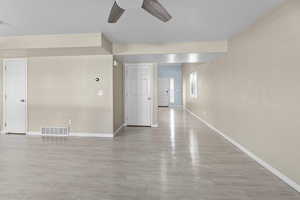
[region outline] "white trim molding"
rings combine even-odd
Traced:
[[[298,184],[293,180],[285,175],[277,169],[273,167],[265,161],[263,160],[253,153],[237,142],[232,139],[216,128],[212,125],[207,122],[197,115],[187,108],[185,106],[185,110],[198,119],[211,129],[213,130],[239,149],[255,161],[266,169],[268,170],[283,181],[298,192],[300,192],[300,185]]]
[[[154,72],[157,65],[154,63],[126,63],[124,69],[124,88],[125,94],[127,94],[128,88],[128,74],[127,72],[129,67],[141,68],[145,68],[150,69],[149,74],[150,72],[150,85],[149,96],[151,99],[149,105],[150,114],[149,119],[149,123],[145,124],[139,124],[137,125],[147,126],[151,126],[152,123],[154,123],[156,122],[153,122],[153,118],[155,110],[153,109],[154,105],[154,92],[156,88],[154,88],[155,84],[155,82],[154,84],[156,78]],[[128,105],[130,104],[128,95],[125,95],[124,102],[125,122],[127,125],[128,123]]]
[[[183,105],[170,104],[169,107],[170,108],[183,108]]]
[[[126,125],[126,123],[122,124],[114,133],[114,137],[116,137],[119,133]]]
[[[26,58],[4,58],[2,62],[2,68],[3,72],[2,77],[3,81],[2,79],[3,88],[2,86],[3,97],[2,110],[3,110],[2,115],[2,124],[4,135],[7,131],[8,132],[6,125],[7,121],[6,117],[7,113],[7,108],[6,103],[7,101],[6,96],[7,92],[6,89],[7,69],[7,62],[12,61],[24,61],[25,67],[25,109],[25,132],[28,130],[28,90],[27,92],[28,88],[28,59]]]
[[[115,136],[111,133],[85,133],[75,132],[71,132],[68,136],[56,135],[50,135],[48,136],[62,137],[89,137],[106,138],[112,138]],[[46,136],[48,135],[42,135],[41,132],[29,132],[25,135],[30,136]]]

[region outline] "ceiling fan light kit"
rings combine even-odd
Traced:
[[[161,4],[158,0],[143,0],[141,4],[143,5],[139,4],[141,0],[135,2],[131,0],[118,0],[120,1],[115,1],[112,8],[108,19],[108,23],[116,23],[128,8],[131,8],[136,6],[134,5],[126,4],[126,1],[131,3],[135,3],[138,7],[140,7],[146,11],[153,16],[166,23],[167,22],[172,19],[172,17],[166,9]]]

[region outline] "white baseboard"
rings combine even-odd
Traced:
[[[108,138],[112,138],[114,137],[113,133],[70,133],[70,136],[77,137],[93,137]]]
[[[122,124],[114,133],[114,137],[116,137],[121,130],[126,126],[126,123]]]
[[[160,126],[158,124],[154,124],[150,126],[153,128],[158,128]]]
[[[195,114],[187,108],[185,108],[185,110],[198,119],[210,128],[223,137],[228,141],[239,149],[250,157],[262,166],[268,170],[279,178],[286,183],[291,187],[297,191],[300,192],[300,185],[298,184],[290,178],[285,175],[281,172],[263,160],[247,149],[243,146],[232,139],[210,124],[197,115]]]
[[[83,133],[75,132],[71,132],[69,136],[72,137],[90,137],[107,138],[112,138],[115,136],[111,133]],[[25,135],[32,136],[48,136],[46,135],[42,135],[41,132],[27,132],[27,134]],[[50,135],[53,136],[59,137],[63,137],[65,136],[57,135]]]
[[[182,108],[184,106],[182,105],[169,105],[170,108]]]

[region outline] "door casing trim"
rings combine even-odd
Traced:
[[[154,96],[155,98],[154,91],[154,64],[152,63],[126,63],[124,69],[125,67],[124,74],[124,104],[125,120],[125,124],[128,124],[127,117],[128,113],[127,106],[128,101],[127,98],[127,78],[128,80],[127,73],[127,69],[129,66],[142,67],[148,66],[150,70],[151,77],[150,78],[150,96],[151,100],[150,105],[150,128],[153,124],[153,120],[154,110],[153,111],[154,103]]]
[[[6,107],[6,63],[9,61],[24,61],[25,63],[25,134],[27,134],[28,130],[28,59],[26,58],[11,58],[7,59],[3,59],[3,64],[2,68],[3,74],[3,82],[2,80],[3,86],[2,90],[3,94],[3,103],[2,107],[3,111],[2,117],[2,133],[5,134],[7,133],[7,130],[5,125],[6,121],[6,112],[7,114]]]

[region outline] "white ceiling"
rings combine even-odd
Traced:
[[[137,9],[127,10],[120,20],[118,24],[110,24],[106,23],[107,19],[113,0],[1,0],[0,5],[0,20],[10,25],[0,25],[0,36],[15,35],[42,34],[86,33],[89,32],[104,32],[112,41],[120,43],[150,43],[194,41],[209,40],[224,40],[239,32],[252,23],[260,16],[273,7],[285,0],[159,0],[173,16],[173,20],[166,24],[159,21],[141,9]]]

